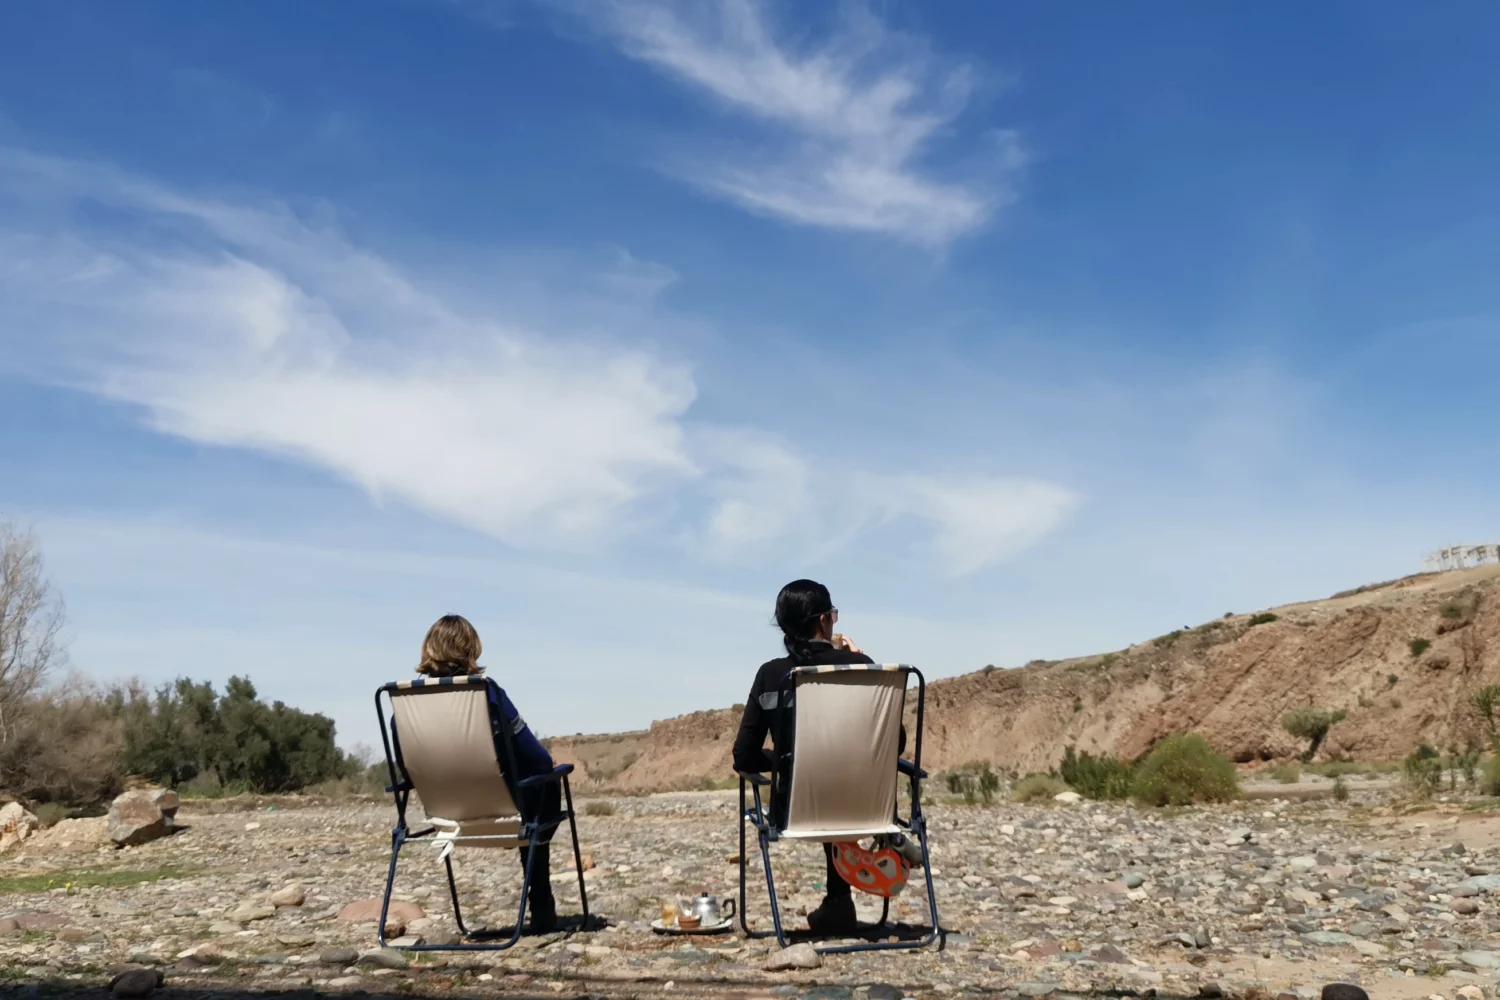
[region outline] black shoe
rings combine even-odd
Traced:
[[[821,905],[806,915],[809,928],[814,934],[822,936],[837,936],[851,934],[858,930],[858,926],[854,902],[851,896],[826,897]]]

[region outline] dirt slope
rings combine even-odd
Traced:
[[[1461,744],[1474,730],[1466,699],[1483,684],[1500,684],[1500,566],[1475,570],[1417,576],[1329,599],[1274,609],[1275,620],[1254,624],[1251,616],[1232,616],[1103,655],[1058,662],[1038,662],[1013,670],[992,669],[929,684],[924,762],[939,770],[982,760],[1016,773],[1048,769],[1070,745],[1133,759],[1172,732],[1194,730],[1241,762],[1289,756],[1302,746],[1282,731],[1278,721],[1287,710],[1300,705],[1347,709],[1348,717],[1331,731],[1323,753],[1375,760],[1400,759],[1422,741],[1440,747]],[[719,709],[657,722],[647,732],[556,740],[554,755],[578,764],[585,786],[638,790],[694,787],[731,776],[730,751],[739,712]]]

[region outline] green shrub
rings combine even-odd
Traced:
[[[611,803],[606,801],[590,801],[585,804],[584,810],[585,816],[596,817],[607,817],[614,816],[616,812],[615,806]]]
[[[1482,726],[1493,753],[1500,755],[1500,686],[1490,685],[1481,688],[1471,696],[1470,703]]]
[[[1021,803],[1051,802],[1057,795],[1069,790],[1067,785],[1059,778],[1046,774],[1032,774],[1018,781],[1012,791],[1012,800]]]
[[[1403,784],[1407,793],[1417,798],[1429,798],[1441,788],[1443,767],[1440,755],[1430,746],[1423,744],[1403,760]]]
[[[1206,802],[1221,802],[1239,798],[1240,791],[1234,763],[1215,751],[1203,737],[1190,733],[1172,736],[1162,741],[1137,768],[1132,791],[1133,797],[1142,804],[1156,806],[1178,806]]]
[[[54,802],[47,802],[39,805],[35,810],[35,815],[41,828],[48,829],[64,819],[69,818],[71,811],[66,807]]]
[[[1333,785],[1332,792],[1333,797],[1336,801],[1343,802],[1348,800],[1350,794],[1347,786],[1341,776],[1335,778]]]
[[[1093,756],[1087,752],[1078,755],[1073,747],[1068,747],[1059,769],[1060,778],[1071,788],[1088,799],[1104,801],[1126,799],[1130,795],[1133,773],[1130,766],[1109,755]]]
[[[1443,603],[1440,608],[1440,614],[1443,619],[1454,620],[1462,619],[1465,613],[1463,607],[1456,602],[1451,601]]]
[[[974,805],[981,802],[986,805],[993,804],[1000,785],[999,777],[988,763],[968,765],[945,775],[945,783],[950,793],[962,796],[966,805]]]
[[[1169,647],[1177,641],[1183,634],[1182,630],[1178,629],[1158,637],[1152,641],[1155,646],[1164,648]]]
[[[1331,727],[1346,718],[1348,712],[1344,709],[1330,710],[1306,706],[1288,711],[1282,718],[1282,726],[1290,735],[1309,741],[1308,749],[1301,755],[1302,763],[1310,763],[1320,747]]]
[[[1393,687],[1398,683],[1400,679],[1398,675],[1394,673],[1389,673],[1387,676],[1388,687]]]
[[[1247,624],[1248,627],[1253,627],[1274,622],[1279,620],[1279,616],[1273,613],[1268,612],[1264,612],[1253,615],[1249,618]]]
[[[1479,773],[1478,784],[1479,791],[1483,794],[1490,796],[1500,796],[1500,756],[1491,756],[1484,761]]]
[[[1301,763],[1293,762],[1274,766],[1267,771],[1268,775],[1279,783],[1286,784],[1296,784],[1300,782],[1302,775]]]
[[[1409,650],[1413,658],[1420,657],[1431,645],[1431,641],[1425,638],[1413,638],[1409,643]]]

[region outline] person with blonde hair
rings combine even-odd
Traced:
[[[482,643],[475,627],[462,616],[450,614],[442,617],[430,627],[423,641],[417,673],[434,678],[484,674],[478,661],[482,653]],[[503,690],[492,686],[490,696],[492,721],[509,729],[517,773],[508,775],[513,789],[524,779],[550,773],[555,768],[552,758],[532,732]],[[553,830],[548,830],[537,850],[529,896],[532,933],[548,933],[557,927],[556,907],[550,883],[550,842]],[[561,788],[556,782],[549,782],[522,791],[517,803],[530,815],[554,815],[561,811]],[[523,867],[528,861],[528,849],[524,846],[520,850]]]

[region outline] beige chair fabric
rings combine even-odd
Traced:
[[[893,666],[854,667],[797,675],[795,693],[795,733],[787,828],[781,834],[782,838],[827,841],[848,840],[900,831],[895,822],[897,762],[907,674]]]
[[[498,762],[490,722],[487,688],[483,683],[464,683],[468,678],[452,678],[460,683],[403,687],[393,692],[391,699],[402,761],[430,822],[439,829],[436,837],[445,858],[455,843],[467,847],[516,848],[522,845],[518,835],[521,818]]]

